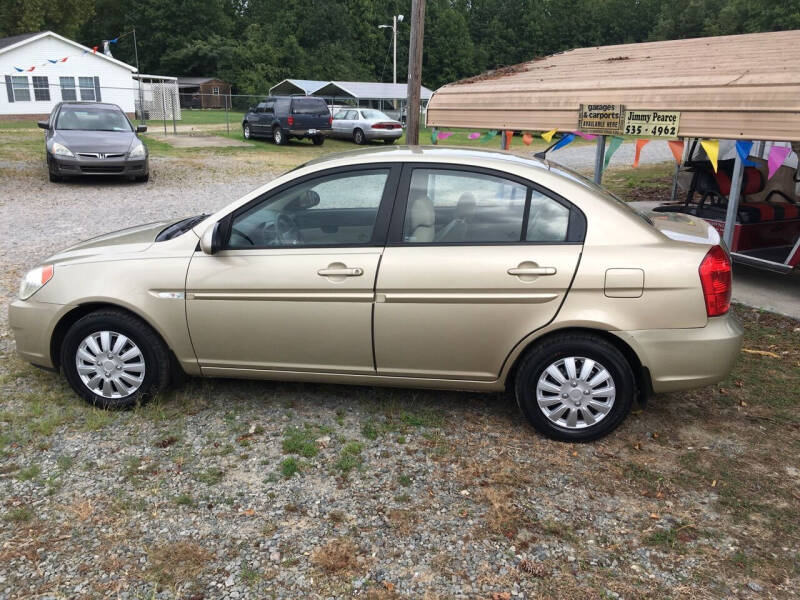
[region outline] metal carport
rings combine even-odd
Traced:
[[[678,138],[710,138],[800,142],[800,63],[793,59],[793,50],[800,46],[800,30],[738,35],[574,49],[444,86],[435,92],[428,104],[427,125],[438,127],[573,131],[577,129],[580,104],[622,104],[627,108],[681,112]],[[730,245],[738,207],[742,170],[741,160],[736,157],[723,239]],[[594,178],[599,179],[605,139],[598,140],[598,164]]]

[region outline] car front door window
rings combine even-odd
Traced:
[[[380,205],[390,172],[389,168],[345,172],[313,179],[281,191],[232,218],[228,249],[242,249],[281,247],[312,247],[368,244],[372,241]]]

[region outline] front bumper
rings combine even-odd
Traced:
[[[399,139],[403,134],[404,131],[401,127],[396,129],[367,129],[365,132],[365,137],[370,140],[379,139]]]
[[[48,162],[51,172],[56,175],[70,176],[91,175],[114,175],[143,176],[149,172],[149,156],[142,159],[129,159],[125,158],[103,159],[76,157],[65,157],[48,155]]]
[[[22,359],[35,365],[50,368],[54,367],[50,350],[50,342],[55,327],[62,315],[71,310],[72,306],[35,301],[33,297],[25,301],[17,299],[9,307],[9,322],[15,338],[17,351]]]
[[[649,370],[654,393],[669,392],[706,386],[724,379],[731,371],[740,353],[743,330],[730,313],[720,317],[709,318],[706,327],[685,329],[663,329],[610,332],[621,338],[633,348],[642,363]]]

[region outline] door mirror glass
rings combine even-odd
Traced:
[[[143,133],[147,131],[148,127],[145,125],[138,125],[136,128],[136,132],[139,133]]]

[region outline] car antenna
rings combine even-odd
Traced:
[[[561,137],[558,139],[545,149],[534,154],[534,157],[538,159],[545,160],[547,152],[548,152],[561,141]]]

